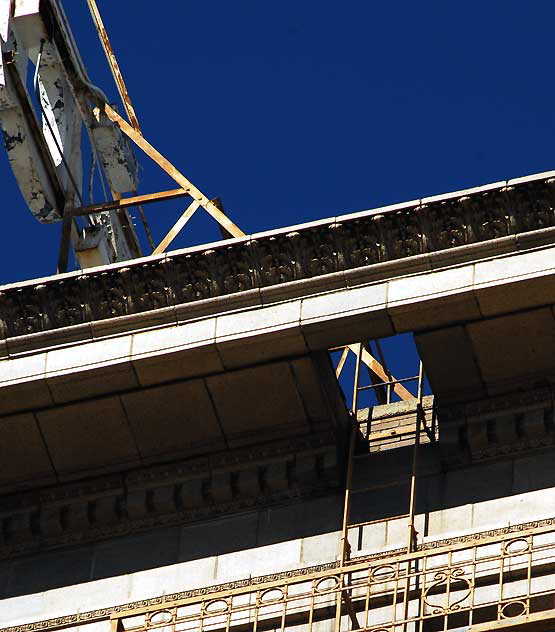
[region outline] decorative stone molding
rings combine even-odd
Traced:
[[[555,177],[550,173],[462,192],[314,223],[291,230],[282,230],[169,254],[165,256],[141,259],[114,266],[0,288],[0,337],[15,338],[71,327],[77,331],[99,321],[188,305],[200,301],[301,280],[305,280],[393,261],[547,229],[555,227]]]
[[[80,544],[160,527],[185,524],[215,516],[267,505],[286,500],[325,493],[339,484],[339,472],[337,466],[337,450],[332,433],[321,433],[205,457],[192,459],[179,463],[142,469],[74,484],[65,485],[3,498],[0,505],[0,559],[10,558],[29,553]]]
[[[418,400],[414,399],[400,401],[359,410],[357,416],[363,435],[368,432],[367,424],[369,424],[369,446],[370,452],[378,452],[406,447],[413,446],[416,434],[416,419]],[[436,440],[438,439],[438,429],[434,421],[434,396],[424,396],[422,402],[422,406],[426,427],[430,433],[434,433]],[[422,432],[420,440],[422,444],[430,443],[430,439],[426,433]]]
[[[433,417],[438,422],[433,425],[446,464],[457,464],[501,457],[551,446],[555,443],[555,394],[552,389],[545,387],[458,405],[442,406],[430,396],[423,399],[427,427],[432,429]],[[416,399],[360,410],[358,414],[359,422],[364,425],[370,418],[371,430],[371,451],[381,451],[414,445],[415,429]],[[428,444],[428,437],[423,435],[420,442]]]
[[[511,394],[438,410],[438,417],[441,429],[440,436],[440,443],[445,459],[451,462],[483,460],[536,449],[554,445],[555,440],[554,425],[554,391],[550,388],[546,387]]]
[[[113,613],[154,606],[158,607],[175,601],[204,596],[229,590],[234,590],[311,574],[329,570],[333,570],[340,567],[340,562],[331,562],[314,566],[262,576],[254,577],[192,590],[168,594],[139,601],[90,611],[76,613],[55,618],[3,628],[0,628],[0,632],[35,632],[52,630],[108,620]],[[476,544],[485,539],[514,534],[517,535],[523,531],[555,525],[555,518],[544,519],[451,538],[440,539],[424,543],[418,546],[414,552],[430,550],[461,544]],[[402,548],[350,559],[353,564],[383,559],[390,559],[406,554],[406,548]]]

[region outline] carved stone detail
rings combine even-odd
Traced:
[[[168,282],[164,262],[160,265],[150,263],[139,266],[134,266],[130,268],[128,273],[123,277],[128,287],[130,312],[137,313],[164,308],[172,305],[171,291]]]
[[[540,388],[534,390],[517,393],[438,410],[437,414],[441,425],[441,438],[440,445],[446,460],[452,462],[479,461],[554,445],[555,437],[553,424],[554,410],[554,394],[550,388]]]
[[[342,254],[343,265],[344,269],[352,269],[379,263],[384,258],[382,236],[380,230],[380,224],[373,216],[348,223],[342,223],[337,225],[336,232],[341,245],[339,250]]]
[[[45,321],[41,297],[43,286],[38,285],[34,287],[28,286],[14,290],[4,292],[0,292],[0,308],[5,331],[8,337],[15,337],[22,336],[42,331],[45,329]]]
[[[426,233],[431,241],[429,248],[430,251],[437,251],[466,245],[470,241],[469,228],[469,220],[464,203],[469,198],[460,198],[456,200],[451,200],[428,206],[423,208],[426,219],[430,227]]]
[[[293,281],[302,278],[302,270],[298,250],[298,233],[294,232],[286,235],[272,236],[263,240],[256,240],[252,242],[256,255],[260,284],[264,287]]]
[[[402,209],[393,209],[380,214],[370,212],[330,224],[308,225],[289,232],[263,235],[254,239],[178,253],[152,260],[141,260],[90,272],[78,273],[39,283],[8,287],[0,291],[0,333],[7,339],[80,324],[150,311],[270,286],[311,278],[505,237],[555,227],[555,178],[539,178],[507,187],[478,191],[459,198],[448,196]]]
[[[1,498],[0,506],[0,559],[112,537],[159,527],[185,523],[299,497],[324,493],[337,486],[339,482],[335,442],[332,433],[314,434],[214,455],[187,460],[177,464],[156,466],[69,485]]]
[[[88,303],[92,320],[102,320],[114,318],[127,315],[131,312],[130,295],[129,297],[130,289],[128,285],[129,275],[129,267],[123,267],[119,269],[104,271],[98,274],[92,274],[85,277],[88,294]]]

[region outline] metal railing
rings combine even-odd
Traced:
[[[555,619],[555,526],[550,524],[503,535],[478,538],[467,542],[369,561],[352,561],[340,568],[322,571],[204,595],[153,606],[118,612],[112,615],[112,632],[217,632],[273,630],[283,632],[289,627],[304,632],[363,630],[371,632],[433,632],[471,626],[487,626],[493,622],[519,625],[531,618]]]

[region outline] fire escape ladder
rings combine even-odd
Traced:
[[[356,357],[354,372],[351,413],[352,424],[350,430],[345,485],[341,542],[341,566],[343,582],[336,604],[335,632],[341,631],[341,617],[346,612],[350,618],[352,630],[363,629],[357,618],[357,605],[353,598],[351,582],[351,575],[348,571],[351,560],[352,547],[349,538],[350,531],[392,519],[390,518],[361,522],[351,522],[351,511],[352,497],[357,494],[368,492],[373,486],[358,488],[353,486],[353,472],[356,464],[359,460],[371,458],[370,446],[373,440],[370,415],[366,421],[359,420],[359,396],[362,391],[373,389],[379,404],[391,404],[392,393],[396,393],[402,400],[417,399],[414,428],[414,441],[410,479],[410,499],[407,513],[393,518],[406,518],[408,531],[407,537],[406,554],[416,551],[417,535],[415,527],[416,481],[421,432],[425,432],[431,442],[435,442],[435,429],[427,427],[423,404],[423,366],[420,360],[418,375],[402,379],[396,379],[387,368],[379,343],[376,344],[381,363],[371,355],[368,343],[357,343],[345,347],[337,369],[338,378],[343,369],[348,351],[352,351]],[[411,596],[413,574],[410,560],[407,567],[406,580],[403,590],[403,602],[404,620],[408,620],[408,613]],[[371,385],[361,386],[361,370],[363,363],[366,367],[370,377]],[[416,397],[405,388],[403,382],[417,381],[417,393]],[[363,446],[362,453],[359,446]]]

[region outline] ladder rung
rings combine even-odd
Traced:
[[[414,429],[400,431],[396,429],[380,431],[380,432],[371,433],[369,437],[365,437],[365,440],[369,443],[375,442],[381,440],[391,438],[411,436],[416,434],[416,428],[412,428]],[[354,455],[355,459],[367,456],[371,453],[365,453],[361,455]],[[420,430],[423,432],[430,438],[430,431],[424,428]]]
[[[370,385],[361,386],[357,386],[357,390],[365,390],[380,387],[393,385],[415,380],[419,379],[419,375],[415,376],[404,378],[397,380],[387,381]]]
[[[349,524],[347,526],[348,529],[352,529],[367,526],[384,522],[387,522],[395,520],[408,518],[411,514],[405,514],[382,519],[378,519],[364,522]]]
[[[404,484],[409,485],[409,479],[404,479],[402,480],[398,480],[386,483],[377,484],[375,485],[355,490],[351,489],[350,492],[352,494],[363,493],[374,490],[397,486]]]
[[[416,434],[416,428],[414,428],[400,431],[396,429],[380,431],[380,432],[371,433],[367,440],[370,442],[393,437],[398,437],[411,435]]]

